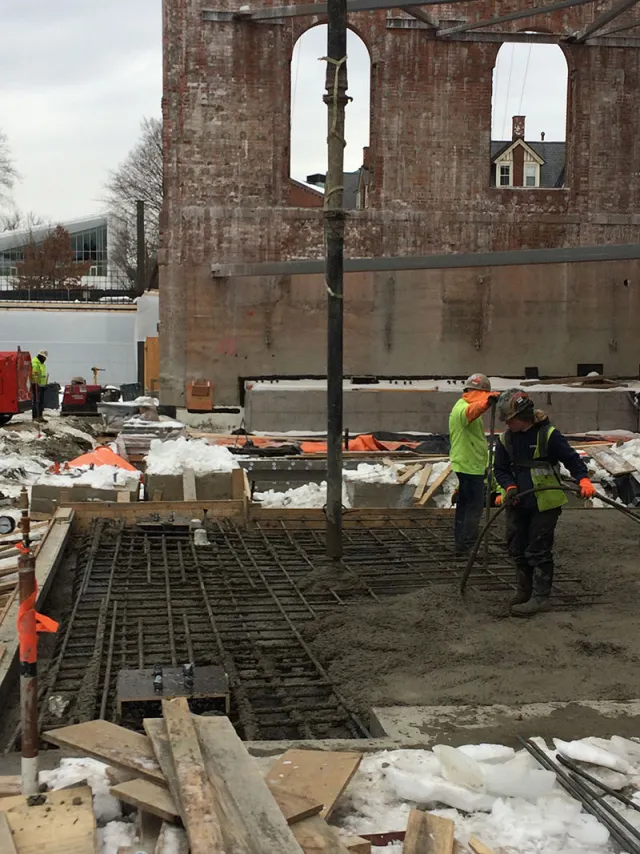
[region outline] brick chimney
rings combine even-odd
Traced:
[[[525,140],[525,116],[512,116],[512,141],[519,139]]]

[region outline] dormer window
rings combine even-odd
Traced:
[[[540,165],[534,162],[535,163],[524,163],[524,187],[539,187],[540,183]]]
[[[512,175],[511,164],[507,163],[498,163],[499,179],[499,186],[504,187],[508,187],[512,186]]]

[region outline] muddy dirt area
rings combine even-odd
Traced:
[[[601,699],[622,700],[639,697],[637,675],[640,662],[640,526],[612,510],[566,510],[560,520],[556,543],[557,573],[581,578],[584,592],[603,594],[598,603],[554,610],[523,621],[508,616],[509,593],[483,594],[470,590],[463,603],[457,588],[435,587],[378,604],[350,606],[316,621],[306,631],[306,639],[348,701],[363,715],[374,705],[417,705],[518,703]]]

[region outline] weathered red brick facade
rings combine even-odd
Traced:
[[[289,161],[290,60],[297,37],[323,18],[291,18],[275,24],[204,22],[202,9],[239,9],[237,0],[164,0],[164,123],[166,192],[160,274],[162,395],[169,403],[182,404],[189,380],[207,378],[216,383],[218,403],[236,400],[238,376],[275,373],[323,373],[325,361],[324,286],[317,276],[212,280],[210,264],[315,257],[323,255],[322,210],[292,207]],[[370,48],[372,74],[369,208],[349,213],[346,250],[350,256],[382,256],[639,242],[640,236],[640,53],[636,46],[563,45],[569,68],[566,187],[561,189],[497,189],[489,186],[492,73],[500,43],[436,39],[427,29],[390,27],[387,19],[407,17],[395,10],[352,14],[350,24]],[[576,362],[604,362],[608,371],[635,372],[638,365],[637,332],[640,315],[640,268],[637,262],[546,267],[350,276],[346,282],[345,370],[409,374],[487,372],[520,373],[525,365],[538,365],[543,372],[572,372]],[[506,29],[572,34],[609,4],[594,3],[502,26]],[[519,8],[525,0],[494,0],[439,8],[440,18],[479,20]]]

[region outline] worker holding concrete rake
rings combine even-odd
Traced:
[[[498,417],[507,427],[496,444],[494,470],[495,479],[505,493],[507,545],[510,556],[515,560],[517,589],[510,607],[513,616],[528,617],[547,608],[551,591],[554,571],[553,548],[555,531],[562,507],[567,501],[565,491],[543,488],[560,486],[560,464],[564,465],[579,485],[581,498],[590,499],[596,495],[595,488],[589,479],[586,465],[562,434],[551,424],[545,412],[536,409],[527,393],[515,387],[500,394],[497,406]]]

